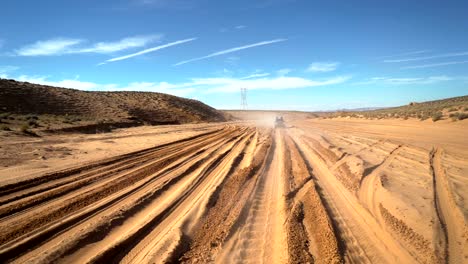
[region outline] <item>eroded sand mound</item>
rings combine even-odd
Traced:
[[[199,122],[225,121],[225,115],[213,108],[198,101],[160,93],[146,92],[94,92],[60,88],[10,80],[0,79],[0,112],[7,112],[13,114],[30,114],[41,115],[45,114],[63,116],[74,116],[91,118],[97,120],[109,119],[115,122],[122,121],[138,121],[153,124],[177,124]]]

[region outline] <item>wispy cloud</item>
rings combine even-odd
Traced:
[[[78,44],[83,42],[83,40],[79,39],[56,38],[54,39],[46,40],[42,41],[38,41],[32,44],[23,47],[17,50],[15,50],[15,54],[19,56],[38,56],[57,55],[61,55],[70,52],[70,48]]]
[[[466,52],[449,53],[423,57],[407,58],[399,59],[385,60],[382,62],[388,63],[392,63],[407,62],[414,61],[427,60],[441,58],[453,57],[468,56],[468,51],[464,51]]]
[[[279,90],[292,89],[307,88],[337,84],[343,83],[347,81],[352,77],[348,76],[339,76],[327,79],[319,80],[313,80],[300,77],[293,77],[281,76],[279,77],[267,78],[247,79],[245,80],[229,78],[214,78],[194,79],[194,83],[198,83],[196,84],[210,87],[205,91],[208,93],[228,92],[226,93],[238,92],[239,87],[244,87],[250,90]]]
[[[238,25],[234,27],[223,27],[219,29],[219,30],[220,33],[224,33],[229,32],[233,30],[241,30],[247,28],[247,26],[243,25]]]
[[[90,47],[83,48],[75,51],[78,52],[82,52],[103,53],[110,53],[128,49],[132,48],[136,48],[146,46],[146,45],[159,40],[162,38],[162,35],[149,35],[145,36],[128,37],[115,42],[99,42],[94,44]]]
[[[196,38],[192,38],[188,39],[180,40],[162,45],[147,49],[134,53],[118,57],[107,60],[105,62],[98,64],[101,65],[110,62],[118,61],[127,59],[145,54],[173,46],[174,46],[189,42],[196,40]]]
[[[415,55],[429,52],[432,50],[417,50],[419,51],[415,51],[407,52],[398,54],[383,56],[377,58],[379,59],[390,58],[397,57],[413,55]]]
[[[238,61],[239,63],[240,58],[236,56],[229,56],[231,57],[227,57],[225,61],[227,63],[231,65],[237,65]]]
[[[93,82],[81,81],[76,78],[74,79],[68,79],[60,80],[56,81],[44,76],[32,76],[22,75],[13,79],[15,79],[18,81],[28,82],[38,84],[51,86],[84,90],[113,91],[139,91],[158,92],[170,94],[178,96],[186,96],[194,92],[196,90],[190,87],[180,88],[165,82],[132,82],[126,85],[108,84],[102,84]]]
[[[325,79],[311,79],[299,77],[285,76],[268,77],[269,73],[256,73],[242,78],[222,77],[192,78],[187,82],[175,83],[163,82],[148,82],[142,81],[136,82],[132,82],[126,85],[111,84],[106,84],[84,81],[79,80],[79,75],[73,79],[53,80],[47,76],[32,76],[22,75],[14,79],[38,84],[77,89],[84,90],[114,91],[142,91],[159,92],[171,94],[179,96],[192,96],[196,93],[233,93],[238,92],[239,87],[244,87],[250,90],[277,90],[294,89],[309,88],[343,83],[351,79],[351,76],[337,76]]]
[[[281,69],[276,72],[278,74],[276,75],[283,76],[288,75],[291,71],[292,73],[292,69],[286,68],[282,69]]]
[[[177,63],[172,66],[177,66],[185,64],[192,62],[210,58],[230,53],[236,52],[242,50],[260,46],[269,45],[275,43],[286,41],[288,39],[274,39],[276,40],[265,41],[233,48],[228,49],[212,53],[208,55],[201,57],[183,61]]]
[[[328,72],[336,70],[340,63],[338,62],[315,62],[311,64],[310,64],[306,71],[311,72]]]
[[[196,1],[186,0],[134,0],[138,5],[142,5],[146,7],[148,7],[160,9],[174,9],[178,10],[183,9],[190,9],[196,6]]]
[[[370,78],[360,82],[353,83],[353,85],[363,85],[375,84],[398,85],[405,85],[428,84],[432,84],[445,81],[450,81],[455,80],[455,78],[443,75],[441,76],[418,77],[406,78],[383,77],[376,77]]]
[[[468,61],[452,61],[450,62],[437,63],[431,64],[426,64],[422,65],[410,66],[403,67],[400,69],[411,69],[426,68],[437,67],[450,65],[463,64],[468,63]]]
[[[265,77],[270,75],[270,73],[256,73],[240,78],[241,80],[250,79],[256,78]]]
[[[48,77],[42,76],[34,76],[22,75],[14,79],[20,81],[27,82],[44,85],[59,87],[67,88],[71,88],[83,90],[90,90],[99,88],[101,85],[92,82],[88,82],[80,81],[76,79],[68,79],[57,81],[49,80]]]
[[[160,40],[163,35],[147,35],[143,36],[128,37],[114,42],[100,42],[88,45],[84,45],[87,41],[83,39],[59,38],[38,41],[32,44],[27,45],[15,50],[13,54],[19,56],[46,56],[83,53],[98,53],[105,54],[145,46],[150,43]]]
[[[3,65],[5,66],[0,65],[0,74],[5,74],[15,71],[19,69],[19,67],[15,66],[7,65]]]

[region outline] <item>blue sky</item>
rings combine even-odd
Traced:
[[[468,1],[370,1],[254,0],[224,1],[194,0],[109,0],[51,1],[3,0],[0,21],[0,77],[85,90],[129,90],[162,92],[197,99],[220,109],[235,109],[240,107],[240,87],[247,87],[249,109],[326,110],[333,109],[400,105],[413,101],[423,101],[468,94]]]

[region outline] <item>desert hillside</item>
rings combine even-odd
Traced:
[[[423,102],[412,102],[406,105],[396,107],[382,108],[374,110],[362,111],[351,111],[353,110],[338,111],[330,113],[320,113],[321,116],[332,117],[350,117],[386,119],[389,118],[400,118],[404,119],[415,118],[423,121],[427,119],[431,119],[435,122],[441,120],[449,120],[456,121],[468,118],[468,96],[462,96],[449,98],[438,100]]]
[[[78,125],[83,121],[87,120],[91,122],[136,122],[152,124],[174,124],[208,122],[224,121],[225,117],[222,113],[213,108],[198,101],[160,93],[146,92],[108,92],[84,91],[47,86],[15,81],[13,80],[0,79],[0,110],[3,119],[2,123],[14,125],[26,115],[36,121],[31,125],[34,127],[44,121],[42,125],[46,127],[50,123],[57,123],[57,117],[61,117],[64,124],[74,123]]]

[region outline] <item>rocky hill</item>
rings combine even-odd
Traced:
[[[173,124],[226,121],[224,114],[209,106],[198,101],[160,93],[148,92],[110,92],[84,91],[40,85],[12,80],[0,79],[0,113],[11,115],[39,115],[68,117],[72,116],[77,120],[92,120],[96,121],[109,120],[113,122],[137,122],[149,124]]]

